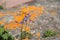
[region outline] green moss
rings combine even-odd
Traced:
[[[48,37],[55,36],[57,33],[55,31],[49,30],[47,31],[45,31],[43,35],[43,37]]]
[[[0,27],[0,39],[3,40],[14,40],[14,38],[10,35],[8,31],[6,30],[1,26]]]
[[[3,6],[0,5],[0,10],[4,9]]]

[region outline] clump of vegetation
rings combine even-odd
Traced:
[[[59,1],[60,1],[60,0],[57,0]]]
[[[22,31],[20,37],[22,39],[28,38],[28,39],[32,38],[32,34],[25,31]]]
[[[3,6],[0,5],[0,10],[4,9]]]
[[[0,26],[0,40],[14,40],[14,37],[13,37],[9,34],[7,30],[4,29],[3,26]]]
[[[44,32],[43,36],[44,38],[47,37],[56,36],[57,32],[50,30],[48,30]]]

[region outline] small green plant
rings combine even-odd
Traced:
[[[57,0],[59,1],[60,1],[60,0]]]
[[[14,40],[14,38],[8,33],[9,32],[2,27],[4,26],[0,26],[0,40]]]
[[[0,5],[0,10],[4,9],[3,6]]]
[[[29,40],[32,36],[32,34],[25,31],[22,31],[20,37],[22,39],[29,38]]]
[[[49,30],[47,31],[45,31],[43,35],[44,38],[47,37],[55,36],[57,33],[55,31]]]

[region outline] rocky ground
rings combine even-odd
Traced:
[[[36,33],[36,32],[40,32],[41,33],[41,40],[60,40],[60,36],[54,36],[54,37],[42,38],[42,37],[44,30],[47,30],[50,29],[50,30],[54,30],[54,31],[60,32],[60,0],[36,0],[35,1],[27,4],[23,4],[23,5],[35,5],[36,6],[37,5],[37,6],[44,6],[46,8],[44,9],[43,15],[42,15],[36,18],[35,22],[33,23],[33,25],[32,24],[30,26],[32,26],[32,30],[31,31],[33,32]],[[18,6],[18,7],[15,8],[12,8],[12,9],[6,9],[11,11],[16,11],[16,10],[19,10],[19,9],[21,5]],[[11,31],[11,34],[16,34],[14,36],[17,35],[17,32],[19,32],[19,30],[16,30],[16,31]],[[35,37],[30,40],[37,40],[37,38]],[[15,10],[15,9],[17,9]],[[5,11],[5,10],[4,11]],[[19,33],[18,34],[19,34]]]
[[[43,33],[43,31],[46,30],[51,29],[49,30],[54,30],[58,32],[60,32],[60,16],[59,18],[60,14],[59,16],[60,12],[60,4],[58,0],[40,0],[42,1],[37,0],[38,4],[38,7],[40,5],[45,6],[44,13],[42,16],[38,17],[35,24],[36,24],[34,27],[36,26],[37,28],[36,27],[37,31],[39,31],[37,30],[41,31],[42,35]],[[43,38],[40,40],[60,40],[60,37],[50,37],[48,38]],[[55,13],[51,15],[52,12],[57,12]],[[36,5],[37,5],[37,4],[36,3]],[[39,28],[40,28],[40,29],[39,30]]]

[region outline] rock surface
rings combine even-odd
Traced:
[[[31,30],[33,33],[40,32],[42,35],[41,36],[41,40],[60,40],[60,35],[58,38],[57,36],[55,37],[42,38],[43,33],[45,29],[46,30],[49,30],[47,29],[53,30],[59,32],[60,32],[60,1],[58,0],[36,0],[32,3],[33,2],[26,4],[22,4],[26,6],[27,5],[31,5],[40,6],[44,6],[45,8],[43,13],[44,14],[36,18],[35,23],[34,21],[33,25],[31,24],[30,26],[33,26],[31,28],[33,29]],[[9,9],[6,10],[13,11],[14,11],[20,10],[18,9],[22,6],[21,5],[17,6],[17,8]],[[37,40],[36,36],[31,39],[32,40]],[[16,36],[17,32],[17,31],[14,31]],[[11,30],[11,34],[15,34],[12,32]],[[10,16],[9,19],[10,20],[11,20]],[[16,9],[17,10],[15,10],[15,9]],[[19,32],[19,31],[18,30],[18,32]]]

